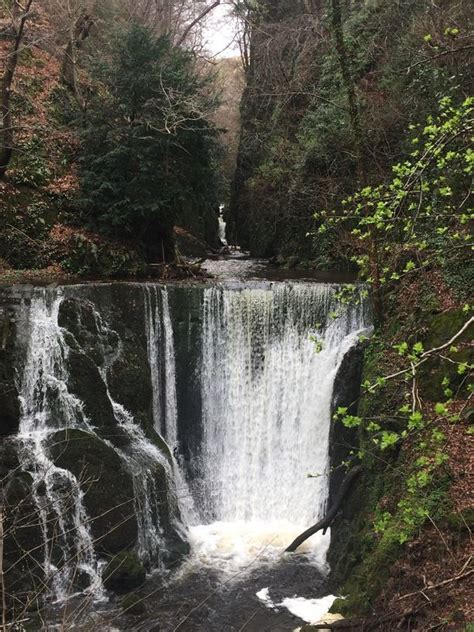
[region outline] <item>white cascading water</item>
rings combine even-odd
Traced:
[[[114,400],[110,392],[108,381],[108,371],[121,354],[122,348],[121,342],[116,332],[106,324],[97,309],[93,306],[93,315],[98,335],[96,342],[97,348],[101,349],[105,362],[99,369],[102,378],[106,387],[108,397],[111,403],[116,422],[126,433],[128,440],[127,448],[122,449],[115,446],[109,441],[102,439],[105,443],[115,451],[125,463],[127,468],[132,475],[134,494],[134,504],[138,526],[138,534],[137,551],[141,559],[146,562],[152,567],[158,568],[162,566],[162,555],[166,548],[163,531],[160,521],[159,505],[164,501],[163,491],[157,488],[154,470],[157,464],[161,465],[169,475],[171,468],[166,457],[146,436],[142,428],[136,423],[132,414],[122,405]],[[110,334],[117,336],[119,343],[117,349],[111,353],[107,351],[108,347],[107,341]],[[172,480],[172,475],[167,477]]]
[[[155,429],[167,442],[172,451],[177,446],[178,436],[175,352],[172,325],[167,288],[148,284],[145,288],[146,326],[148,354],[153,391],[153,414]]]
[[[163,499],[151,473],[156,462],[165,467],[171,490],[168,498],[175,527],[184,534],[178,513],[188,526],[193,553],[191,564],[233,572],[255,562],[275,560],[298,533],[316,521],[324,513],[328,492],[328,448],[331,404],[335,377],[344,356],[366,326],[362,304],[343,308],[336,319],[327,316],[337,310],[336,289],[328,285],[295,283],[203,287],[201,349],[202,442],[199,460],[200,477],[192,487],[198,491],[192,504],[187,483],[177,461],[170,462],[146,436],[131,414],[108,393],[117,424],[125,430],[129,439],[127,448],[118,448],[105,441],[119,455],[133,476],[139,530],[138,551],[153,566],[160,566],[164,543],[158,508]],[[19,381],[22,415],[18,439],[21,465],[33,477],[33,494],[42,521],[44,540],[44,569],[56,600],[68,598],[76,572],[88,575],[89,592],[99,600],[103,595],[100,567],[96,556],[80,483],[70,472],[57,467],[49,457],[48,440],[56,431],[74,427],[97,435],[78,398],[69,392],[67,362],[69,348],[58,320],[63,291],[36,289],[30,302],[28,346]],[[179,452],[176,377],[176,358],[168,290],[163,286],[143,285],[148,355],[153,391],[154,426],[176,456]],[[114,350],[108,342],[113,332],[93,306],[99,347],[106,362],[98,369],[107,387],[107,372],[121,353],[121,342]],[[315,536],[303,549],[323,565],[329,537]],[[178,498],[179,512],[173,509]],[[61,560],[55,559],[60,548]]]
[[[104,598],[100,564],[96,555],[80,481],[69,471],[56,466],[49,454],[50,438],[58,431],[68,429],[81,429],[97,437],[94,427],[83,411],[83,403],[68,390],[69,375],[67,365],[69,347],[65,340],[65,332],[58,324],[59,309],[64,297],[60,289],[51,291],[37,288],[32,298],[28,314],[28,341],[24,365],[19,380],[21,416],[18,438],[20,463],[23,470],[31,474],[33,481],[32,492],[42,525],[44,554],[44,570],[46,581],[55,600],[61,602],[73,596],[72,587],[80,572],[87,575],[88,592],[97,600]],[[135,507],[138,525],[138,540],[137,549],[140,556],[153,567],[161,567],[165,544],[159,518],[159,508],[163,501],[163,490],[158,490],[153,471],[158,463],[165,468],[172,488],[173,475],[170,464],[164,454],[147,439],[142,429],[135,422],[130,412],[112,398],[107,384],[107,371],[121,353],[120,341],[117,350],[106,352],[108,334],[113,333],[94,307],[93,314],[98,334],[95,344],[102,350],[105,362],[99,370],[106,387],[117,424],[128,434],[128,448],[118,448],[104,438],[99,438],[118,454],[133,477]],[[176,437],[176,393],[173,367],[165,397],[168,425],[172,434]],[[168,311],[163,323],[164,344],[174,362],[173,342],[169,340],[171,324]],[[154,403],[160,393],[159,383],[153,382]],[[153,333],[155,341],[163,338],[159,330]],[[168,501],[173,505],[177,493],[172,493]]]
[[[96,559],[87,513],[84,504],[84,495],[79,482],[73,474],[67,470],[57,467],[49,457],[48,440],[58,429],[75,428],[91,431],[80,401],[67,390],[68,375],[66,364],[69,349],[64,339],[64,333],[58,324],[58,313],[62,298],[60,291],[53,294],[43,290],[37,290],[32,298],[29,313],[29,335],[25,363],[19,383],[21,417],[18,438],[20,463],[23,469],[31,474],[33,480],[32,493],[38,509],[43,535],[45,577],[54,598],[59,602],[71,595],[72,585],[79,572],[88,575],[89,591],[97,600],[103,597],[103,591],[100,569]],[[61,553],[61,560],[56,559],[58,549]]]
[[[226,223],[224,219],[224,205],[220,205],[219,209],[218,224],[218,233],[220,242],[224,246],[228,246],[228,243],[226,233]]]
[[[365,326],[362,305],[344,309],[339,317],[332,319],[327,317],[336,308],[335,289],[328,285],[287,283],[261,289],[230,289],[215,287],[204,290],[202,354],[203,443],[201,453],[202,524],[191,529],[195,549],[206,564],[230,571],[259,559],[271,559],[289,544],[295,536],[322,517],[328,496],[329,440],[331,405],[335,376],[344,356]],[[306,546],[320,563],[324,563],[329,537],[318,534]]]
[[[147,337],[148,360],[150,369],[153,397],[153,417],[155,430],[169,446],[173,472],[170,477],[170,485],[174,488],[171,500],[176,502],[183,521],[175,521],[175,527],[187,538],[185,525],[195,521],[195,510],[193,500],[186,479],[176,458],[179,457],[178,428],[178,415],[176,381],[176,361],[173,328],[167,287],[152,285],[145,285],[144,289],[145,295],[145,325]]]

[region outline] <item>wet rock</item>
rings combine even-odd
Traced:
[[[55,433],[51,438],[50,451],[56,465],[72,472],[81,483],[85,493],[84,500],[88,514],[91,519],[91,529],[97,550],[110,553],[115,553],[134,545],[137,539],[138,528],[134,505],[134,493],[132,476],[127,470],[125,464],[113,448],[96,436],[80,430],[65,430]]]
[[[150,374],[146,349],[137,344],[137,340],[131,340],[125,342],[122,346],[120,357],[112,365],[108,373],[108,382],[110,391],[114,400],[119,402],[134,415],[144,420],[150,415],[152,402],[152,390]]]
[[[14,362],[15,358],[14,347],[14,336],[15,338],[14,326],[8,309],[4,308],[0,308],[0,435],[9,435],[13,434],[18,430],[20,415],[20,409],[17,391],[15,381],[15,373]]]
[[[127,593],[141,586],[145,581],[146,577],[146,573],[142,563],[134,552],[128,551],[122,551],[113,557],[104,569],[103,576],[104,584],[108,590],[112,590],[118,593]]]
[[[190,552],[190,547],[189,543],[179,536],[179,534],[175,531],[168,530],[170,537],[167,538],[167,548],[163,555],[163,561],[166,567],[172,569],[177,568],[179,564]]]
[[[0,444],[0,475],[4,517],[3,563],[6,591],[9,596],[15,595],[15,603],[20,607],[22,603],[26,603],[29,591],[42,591],[44,578],[42,565],[43,557],[43,538],[38,514],[32,493],[32,477],[27,473],[21,470],[17,455],[17,443],[13,440],[4,439]]]
[[[365,345],[360,343],[348,351],[344,357],[335,378],[331,410],[332,416],[339,407],[346,407],[349,414],[355,415],[357,413],[361,382]],[[358,445],[358,433],[357,428],[347,428],[339,421],[331,421],[329,447],[331,468],[330,487],[330,498],[336,494],[345,476],[345,468],[338,467],[346,460],[351,450]]]
[[[181,256],[192,257],[205,258],[209,249],[206,243],[196,237],[186,230],[180,227],[175,227],[174,230],[175,242],[177,250]]]
[[[198,454],[202,441],[202,407],[200,377],[200,356],[199,352],[202,327],[202,304],[203,296],[201,288],[185,287],[173,287],[169,294],[171,309],[174,316],[175,338],[175,352],[177,358],[186,358],[186,362],[177,362],[176,371],[176,382],[179,424],[178,433],[180,448],[189,479],[194,479],[198,475],[196,454]]]
[[[418,385],[422,398],[433,402],[445,400],[444,391],[446,387],[442,383],[446,378],[446,384],[454,393],[459,389],[467,388],[466,374],[459,374],[457,369],[459,363],[466,363],[470,366],[474,361],[474,350],[469,344],[472,339],[474,328],[472,324],[452,345],[458,350],[454,352],[447,349],[443,355],[449,356],[451,362],[440,357],[432,357],[418,369]],[[465,315],[461,309],[434,315],[429,320],[427,324],[428,334],[423,342],[425,350],[436,348],[448,342],[453,336],[459,332],[470,316]]]
[[[84,411],[93,426],[106,426],[115,424],[115,419],[111,403],[107,393],[107,388],[97,367],[91,358],[82,353],[71,350],[68,357],[69,375],[68,385],[70,392],[77,396],[84,404]]]
[[[121,606],[127,615],[128,614],[134,616],[141,616],[146,614],[146,608],[142,597],[135,593],[129,593],[123,598],[121,602]]]
[[[104,361],[103,344],[102,338],[105,336],[105,332],[100,332],[93,303],[84,299],[66,298],[61,303],[58,315],[58,324],[67,331],[74,341],[71,343],[69,338],[67,343],[74,348],[78,347],[87,355],[92,359],[97,366],[102,366]]]

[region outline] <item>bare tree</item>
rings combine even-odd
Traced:
[[[89,35],[94,23],[93,17],[82,9],[80,14],[74,21],[70,31],[69,41],[66,47],[62,68],[62,81],[73,91],[80,102],[80,93],[77,78],[77,51],[82,47],[83,43]]]
[[[12,31],[14,35],[11,50],[8,54],[6,59],[4,72],[1,84],[1,107],[0,111],[1,115],[0,142],[0,178],[4,177],[12,156],[14,136],[11,109],[11,91],[17,65],[20,48],[24,34],[25,26],[31,10],[33,0],[27,0],[25,7],[15,0],[11,12]]]

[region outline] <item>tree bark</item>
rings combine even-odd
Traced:
[[[13,143],[14,137],[12,124],[11,105],[11,89],[17,65],[20,45],[23,37],[25,25],[28,18],[30,10],[33,0],[28,0],[19,24],[14,40],[12,49],[7,57],[5,71],[2,79],[1,86],[2,90],[0,111],[1,117],[0,140],[0,178],[4,177],[11,159],[13,151]],[[18,7],[17,2],[14,7]]]
[[[61,81],[72,90],[80,102],[81,97],[77,81],[77,74],[76,70],[77,60],[77,51],[82,45],[87,38],[94,23],[92,17],[86,13],[82,13],[75,22],[70,34],[70,38],[65,50],[61,74]]]
[[[342,484],[336,499],[324,518],[298,536],[290,545],[285,552],[294,552],[303,543],[314,534],[323,529],[325,533],[332,523],[335,518],[344,499],[357,477],[362,473],[362,465],[357,465],[348,472]]]

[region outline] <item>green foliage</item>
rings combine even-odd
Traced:
[[[185,207],[191,207],[194,214],[203,214],[216,204],[216,158],[217,154],[216,131],[208,119],[217,103],[210,89],[210,79],[200,77],[196,71],[192,54],[173,47],[166,37],[155,38],[145,27],[133,23],[128,31],[118,34],[111,57],[95,65],[95,76],[99,82],[87,116],[87,125],[83,140],[81,164],[82,206],[85,217],[101,230],[117,236],[133,236],[146,245],[150,258],[173,257],[172,228],[178,213]]]
[[[470,85],[469,51],[462,46],[469,37],[467,7],[449,0],[441,7],[427,4],[422,0],[378,0],[374,2],[344,4],[343,32],[347,53],[349,75],[353,81],[363,140],[362,159],[359,163],[347,100],[347,95],[334,42],[330,17],[330,2],[323,3],[315,18],[318,38],[306,40],[302,31],[297,39],[292,36],[300,27],[289,28],[285,21],[269,53],[256,55],[250,78],[250,91],[244,97],[244,131],[237,185],[239,189],[238,214],[247,218],[253,230],[242,226],[241,232],[253,250],[261,254],[260,244],[273,254],[290,252],[296,240],[298,252],[326,267],[336,266],[339,270],[355,265],[345,257],[353,241],[326,224],[325,232],[308,241],[303,237],[312,230],[307,221],[312,208],[332,208],[354,190],[356,181],[379,182],[389,173],[392,165],[406,148],[406,134],[409,124],[423,121],[444,95],[448,94],[457,100],[462,99]],[[272,15],[268,29],[275,29],[275,19]],[[271,101],[266,94],[277,93]]]
[[[453,260],[465,259],[473,247],[469,224],[474,216],[467,206],[474,163],[470,142],[472,131],[474,98],[467,98],[456,106],[449,97],[442,97],[437,115],[430,115],[423,126],[411,126],[411,144],[414,148],[404,161],[393,165],[391,180],[376,186],[366,186],[342,201],[341,207],[315,213],[315,218],[320,224],[318,232],[325,233],[329,226],[352,235],[355,253],[351,259],[358,265],[362,280],[373,286],[381,301],[382,288],[390,289],[403,278],[433,265],[444,268]],[[415,346],[409,359],[415,359],[418,351]]]
[[[108,277],[141,276],[145,271],[145,263],[143,255],[133,243],[122,242],[108,238],[101,237],[94,233],[87,231],[64,226],[58,224],[54,227],[49,236],[48,247],[49,260],[57,261],[66,272],[77,275]]]
[[[25,185],[33,187],[39,187],[46,184],[52,175],[45,151],[43,141],[35,135],[19,144],[11,164],[10,171],[11,181],[18,185]]]

